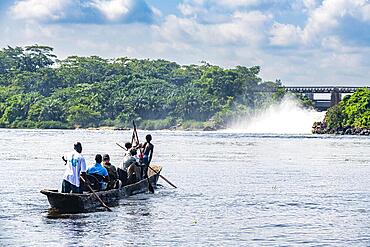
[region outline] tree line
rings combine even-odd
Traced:
[[[136,120],[141,128],[154,129],[167,128],[178,125],[187,126],[198,125],[216,127],[224,126],[230,118],[241,112],[247,112],[283,98],[284,92],[276,88],[282,85],[278,82],[263,81],[259,76],[260,66],[251,67],[237,66],[233,68],[224,68],[203,62],[199,65],[180,65],[174,62],[163,60],[138,59],[125,57],[107,59],[96,56],[83,57],[79,56],[72,56],[59,60],[53,52],[53,48],[47,46],[33,45],[24,47],[7,47],[0,50],[0,127],[19,128],[63,128],[113,126],[125,127],[130,126],[132,120]],[[261,93],[263,88],[276,89],[277,93]]]

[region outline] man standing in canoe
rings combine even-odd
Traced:
[[[152,159],[154,147],[155,146],[151,143],[152,137],[149,133],[147,136],[146,134],[146,141],[143,146],[143,160],[144,166],[142,170],[142,176],[143,178],[147,178],[148,176],[148,168]]]
[[[62,189],[62,193],[70,193],[72,190],[72,193],[82,193],[82,187],[80,181],[80,176],[81,176],[85,177],[86,173],[86,162],[84,158],[81,153],[82,151],[82,146],[80,142],[77,142],[74,146],[74,151],[70,153],[63,156],[62,158],[66,163],[66,169],[63,178]]]

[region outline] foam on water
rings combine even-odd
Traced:
[[[322,121],[326,112],[318,112],[312,109],[308,109],[301,107],[296,99],[292,97],[285,97],[280,104],[272,105],[266,109],[262,110],[251,116],[247,116],[241,119],[235,120],[230,126],[230,131],[235,131],[251,133],[263,133],[286,134],[307,134],[311,133],[313,123],[316,121]]]

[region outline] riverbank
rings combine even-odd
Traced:
[[[197,125],[184,125],[184,126],[180,124],[169,127],[153,128],[149,127],[144,127],[139,125],[138,128],[144,130],[150,130],[154,131],[159,130],[182,131],[215,131],[223,129],[225,129],[225,127],[220,125],[212,125],[214,126],[207,125],[207,121],[205,123]],[[86,129],[91,130],[103,130],[122,131],[131,130],[132,128],[127,127],[107,126],[101,126],[97,127],[91,127]]]
[[[366,128],[362,128],[350,127],[352,126],[341,128],[343,127],[333,128],[329,128],[326,124],[325,122],[314,122],[313,126],[312,127],[312,133],[315,134],[327,134],[346,135],[362,135],[369,136],[370,134],[370,129]]]
[[[25,129],[93,129],[116,130],[127,130],[133,127],[131,121],[126,123],[114,123],[114,121],[104,121],[100,124],[92,124],[87,126],[75,124],[70,124],[58,121],[42,121],[36,122],[25,120],[27,121],[17,121],[12,124],[4,125],[6,124],[0,125],[0,128]],[[204,131],[216,130],[226,128],[218,123],[212,120],[206,121],[184,120],[186,121],[170,119],[166,118],[167,119],[145,120],[135,120],[138,128],[145,130],[183,130],[187,131],[196,130],[206,130]]]
[[[328,109],[323,120],[320,122],[315,122],[312,127],[312,133],[317,134],[328,134],[351,135],[370,135],[370,88],[361,88],[351,95],[345,96],[342,101]]]

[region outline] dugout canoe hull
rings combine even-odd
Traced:
[[[55,209],[61,213],[77,213],[93,211],[101,207],[101,203],[99,201],[93,193],[88,193],[84,192],[83,194],[61,193],[56,190],[51,190],[46,189],[39,191],[43,194],[47,196],[51,208]],[[129,197],[136,194],[148,192],[148,179],[143,179],[136,183],[125,186],[119,189],[114,189],[106,191],[100,191],[95,193],[109,206],[113,206],[118,205],[120,199]],[[151,185],[155,188],[161,171],[161,166],[150,166],[158,172],[155,173],[149,169],[149,181]]]

